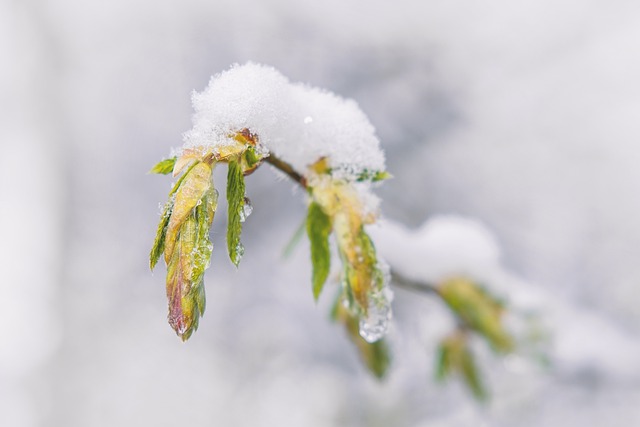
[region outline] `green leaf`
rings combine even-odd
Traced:
[[[363,355],[366,364],[371,373],[373,373],[378,379],[382,379],[385,375],[391,363],[391,359],[389,347],[385,340],[381,339],[373,343],[369,343],[359,336],[361,343],[360,345],[364,347],[361,353],[365,353]],[[363,352],[364,348],[368,348],[369,349]]]
[[[158,226],[156,237],[152,248],[150,254],[150,268],[152,271],[155,267],[159,259],[164,251],[165,245],[165,239],[170,218],[173,207],[173,199],[170,199],[164,207],[160,222]]]
[[[249,146],[245,152],[244,155],[247,164],[250,168],[254,166],[260,162],[261,158],[256,152],[254,146]]]
[[[176,157],[163,160],[156,164],[148,173],[162,174],[166,175],[172,173],[175,164],[177,159]]]
[[[376,182],[389,179],[393,177],[389,172],[383,171],[376,171],[372,179],[373,182]]]
[[[331,220],[318,203],[313,202],[309,205],[306,225],[307,233],[310,241],[312,269],[313,296],[317,300],[327,279],[330,269],[330,259],[329,236],[332,230]]]
[[[480,401],[485,401],[488,396],[487,392],[481,380],[480,375],[475,363],[473,355],[467,346],[462,349],[460,357],[460,373],[467,386],[473,394],[476,399]]]
[[[451,349],[446,345],[443,342],[439,347],[437,351],[436,360],[436,380],[443,381],[450,375],[452,367],[451,354]]]
[[[356,181],[359,182],[369,181],[373,182],[377,182],[391,178],[392,176],[391,174],[385,171],[373,171],[365,169],[358,175]]]
[[[439,292],[443,299],[455,314],[470,328],[486,339],[495,352],[505,353],[513,350],[514,345],[512,337],[506,330],[501,320],[501,316],[504,309],[504,305],[479,285],[469,280],[461,278],[455,278],[444,282],[439,288]]]
[[[436,379],[443,380],[449,377],[452,373],[456,373],[461,379],[477,400],[482,401],[489,396],[483,384],[478,370],[476,366],[474,357],[468,342],[468,334],[461,331],[457,331],[442,341],[439,347],[436,362]]]
[[[244,204],[245,188],[244,178],[241,166],[237,160],[231,160],[228,165],[227,188],[228,214],[227,241],[228,251],[231,260],[237,267],[244,253],[244,249],[241,243],[240,238],[242,229],[241,216]]]

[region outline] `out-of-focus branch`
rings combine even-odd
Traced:
[[[402,275],[395,270],[391,269],[391,275],[392,283],[397,287],[406,290],[414,292],[432,294],[440,296],[439,290],[435,285],[410,279]]]

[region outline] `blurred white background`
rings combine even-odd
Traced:
[[[640,425],[640,167],[640,6],[631,0],[445,1],[237,1],[115,0],[107,2],[71,0],[0,0],[0,267],[0,426],[9,426],[345,426],[579,426]],[[211,75],[247,60],[271,64],[293,80],[306,82],[355,99],[377,128],[394,178],[380,188],[385,216],[415,227],[434,214],[459,214],[478,219],[494,233],[502,250],[502,264],[517,283],[545,294],[541,315],[550,329],[550,367],[544,370],[515,359],[503,362],[487,356],[482,363],[494,397],[488,406],[477,406],[457,383],[442,387],[433,382],[433,353],[447,316],[436,300],[397,291],[392,341],[396,358],[388,379],[380,385],[367,375],[340,329],[328,322],[331,288],[316,306],[312,300],[307,246],[304,242],[290,260],[282,261],[280,252],[304,216],[303,197],[264,168],[247,181],[254,208],[243,235],[246,254],[238,271],[231,267],[224,250],[224,214],[215,219],[213,264],[206,277],[208,305],[198,333],[183,345],[167,325],[163,269],[148,272],[147,256],[170,179],[146,174],[150,167],[181,143],[181,134],[190,128],[190,92],[204,89]]]

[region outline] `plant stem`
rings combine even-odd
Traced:
[[[290,178],[306,189],[307,185],[306,180],[302,175],[295,171],[293,167],[287,163],[272,154],[271,154],[264,160],[270,164],[277,169],[286,174]]]

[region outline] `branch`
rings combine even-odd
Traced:
[[[401,274],[396,270],[391,270],[391,275],[392,283],[398,288],[406,290],[415,292],[422,293],[434,294],[438,296],[441,296],[438,289],[435,285],[424,282],[421,282],[409,279]]]
[[[302,186],[304,188],[308,187],[307,186],[306,180],[302,175],[295,171],[293,167],[289,164],[280,159],[271,153],[265,160],[266,162],[270,164],[277,169],[284,173],[295,182]]]

